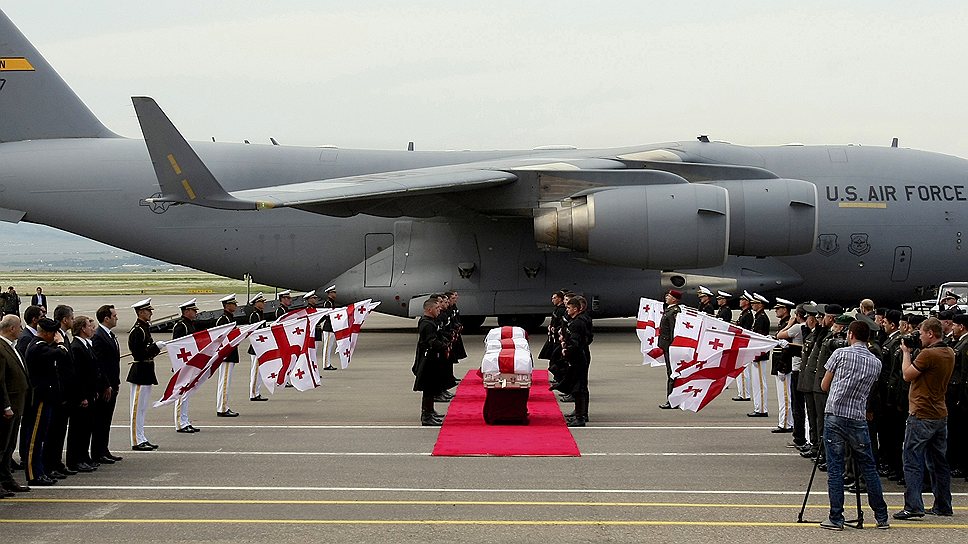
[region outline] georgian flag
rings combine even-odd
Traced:
[[[752,336],[735,331],[728,331],[704,328],[697,343],[696,362],[680,371],[673,384],[673,391],[669,398],[670,404],[685,410],[697,411],[706,405],[717,396],[759,355],[772,349],[778,344],[777,340],[760,335]]]
[[[275,386],[283,386],[287,375],[300,356],[306,356],[307,343],[306,336],[312,334],[308,318],[301,318],[274,324],[251,335],[250,342],[256,356],[260,376],[270,393],[274,393]]]
[[[494,341],[498,342],[504,339],[522,339],[527,340],[528,336],[526,331],[522,327],[508,326],[502,326],[489,330],[485,338],[486,343]]]
[[[641,342],[641,351],[643,355],[643,365],[664,366],[663,351],[658,347],[659,325],[662,314],[662,303],[656,300],[642,297],[639,304],[636,326],[636,332]]]
[[[676,317],[671,344],[669,348],[669,355],[673,378],[685,368],[696,362],[696,350],[705,314],[700,313],[688,308],[683,308]]]
[[[187,386],[192,389],[196,388],[213,376],[214,376],[226,357],[243,341],[256,329],[261,326],[262,322],[256,324],[244,325],[240,327],[234,327],[219,341],[215,353],[208,359],[207,371],[201,373]]]
[[[328,310],[308,313],[308,326],[303,353],[299,355],[296,361],[291,367],[289,373],[289,379],[294,388],[300,391],[310,390],[320,386],[322,382],[317,363],[316,342],[313,334],[319,321],[330,312]]]
[[[309,306],[292,310],[281,316],[271,324],[276,324],[291,320],[314,316],[318,316],[317,322],[326,315],[336,310],[329,308],[317,308]]]
[[[528,351],[530,352],[530,344],[526,339],[520,338],[514,338],[512,339],[491,340],[485,342],[485,352],[496,351],[510,347]]]
[[[212,355],[216,354],[221,341],[228,335],[231,330],[236,328],[236,324],[228,324],[205,330],[177,339],[164,343],[174,372],[165,389],[162,398],[153,404],[157,407],[171,403],[184,396],[196,388],[208,378],[201,378],[207,375],[211,364]]]
[[[330,313],[330,320],[336,340],[337,351],[339,355],[342,369],[347,369],[356,346],[360,330],[366,318],[372,310],[379,306],[380,302],[373,302],[369,298],[346,307],[338,309]]]
[[[533,361],[530,349],[527,345],[522,348],[516,345],[513,340],[505,340],[506,345],[497,349],[488,349],[483,356],[481,368],[482,373],[524,374],[531,375],[533,370]]]

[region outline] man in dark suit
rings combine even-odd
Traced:
[[[96,326],[94,320],[86,316],[77,316],[72,326],[73,341],[70,346],[75,378],[74,396],[67,402],[71,412],[67,441],[66,464],[69,469],[78,472],[93,472],[99,466],[92,458],[90,452],[94,404],[96,400],[101,380],[91,345]]]
[[[33,341],[36,336],[38,324],[39,320],[45,316],[45,311],[40,306],[32,305],[25,309],[22,324],[22,330],[16,342],[15,346],[21,357],[25,357],[27,348]]]
[[[99,323],[91,341],[92,351],[99,370],[101,381],[99,387],[101,391],[94,405],[92,428],[91,455],[94,461],[103,464],[110,464],[122,460],[121,456],[113,455],[109,448],[110,431],[120,385],[120,347],[116,336],[112,330],[118,323],[117,313],[113,305],[103,305],[96,311],[96,318]]]
[[[36,287],[36,294],[32,295],[31,300],[31,305],[41,307],[46,312],[48,305],[47,297],[43,293],[41,287]]]
[[[2,489],[0,496],[20,492],[29,491],[29,488],[16,482],[11,473],[12,454],[16,444],[22,417],[29,392],[29,379],[25,363],[14,347],[14,342],[21,331],[21,319],[15,315],[9,315],[0,320],[0,409],[4,410],[0,418],[0,485]]]

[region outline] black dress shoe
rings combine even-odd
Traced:
[[[104,456],[97,458],[96,461],[101,464],[114,464],[115,462],[114,460],[105,456]]]
[[[442,420],[437,419],[430,415],[426,415],[421,417],[421,426],[442,426]]]
[[[189,434],[193,433],[191,426],[187,426],[176,429],[176,432],[181,433],[187,433]]]
[[[200,432],[200,429],[194,427],[193,425],[189,425],[188,428],[192,431],[190,432],[195,433]]]
[[[565,394],[563,395],[559,395],[559,400],[562,402],[570,403],[571,402],[575,402],[573,395],[569,394]]]
[[[95,469],[89,465],[85,463],[78,463],[78,464],[68,468],[76,472],[81,472],[85,473],[94,472]]]
[[[449,402],[453,399],[450,397],[448,397],[442,394],[439,394],[434,397],[434,402]]]
[[[132,447],[132,450],[137,451],[153,451],[154,449],[147,442],[143,442]]]
[[[52,471],[47,474],[48,478],[58,480],[62,480],[67,478],[67,475],[59,471]]]
[[[159,446],[155,444],[148,442],[150,441],[145,441],[145,445],[146,444],[153,450],[155,450],[159,448]]]
[[[230,409],[227,410],[223,412],[218,412],[216,413],[217,417],[237,417],[240,415],[237,413]]]
[[[669,402],[666,402],[666,403],[659,405],[659,408],[664,410],[671,409],[673,408]]]
[[[29,492],[30,488],[27,486],[21,485],[16,482],[6,482],[2,484],[2,488],[7,491],[14,492]]]
[[[734,401],[749,401],[752,399],[750,398],[739,396],[735,396],[731,398]]]
[[[42,476],[36,479],[28,481],[28,485],[33,486],[51,486],[56,484],[58,482],[54,479],[52,479],[47,476]]]
[[[767,412],[755,412],[755,411],[747,414],[748,417],[769,417],[769,413]]]
[[[586,427],[586,419],[583,417],[576,417],[576,418],[569,420],[567,424],[568,427]]]
[[[270,399],[260,396],[262,395],[258,395],[254,397],[252,397],[251,396],[249,400],[255,402],[267,401]]]
[[[771,430],[771,433],[777,434],[786,433],[792,433],[794,429],[790,428],[788,428],[778,427]]]
[[[893,514],[894,519],[904,520],[915,519],[919,519],[924,517],[924,512],[912,512],[905,509],[900,511]]]
[[[324,367],[323,370],[337,370],[336,367],[329,365]]]
[[[109,453],[104,456],[105,457],[116,462],[123,460],[123,457]]]

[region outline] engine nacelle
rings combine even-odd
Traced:
[[[572,200],[572,205],[538,214],[534,221],[536,242],[553,247],[583,252],[591,260],[614,265],[651,269],[700,268],[722,265],[726,261],[729,229],[729,197],[726,189],[714,185],[683,183],[606,188]]]
[[[817,201],[816,185],[805,181],[792,179],[752,179],[708,182],[709,184],[727,189],[729,194],[729,254],[752,256],[785,256],[811,253],[818,234]]]

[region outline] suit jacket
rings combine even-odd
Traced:
[[[70,400],[78,403],[83,400],[93,403],[99,391],[104,391],[100,386],[103,382],[99,375],[100,371],[93,352],[82,339],[75,337],[71,344],[70,349],[73,361],[75,381],[75,387],[72,388],[73,396]]]
[[[99,325],[92,339],[92,346],[93,356],[99,369],[99,375],[102,381],[101,386],[102,390],[109,386],[116,388],[120,386],[120,349],[116,337],[113,337]]]
[[[41,306],[47,309],[47,299],[46,295],[39,295],[35,293],[31,298],[31,305],[37,306]]]
[[[31,344],[36,337],[30,330],[24,327],[16,343],[16,349],[20,354],[22,358],[25,358],[26,356],[27,347]]]
[[[25,367],[18,358],[16,353],[7,342],[0,338],[0,411],[10,405],[15,415],[22,414],[29,395],[30,388],[29,377]]]
[[[57,370],[58,366],[63,366],[69,358],[67,349],[62,343],[50,344],[37,337],[27,349],[26,364],[31,381],[33,403],[45,402],[51,404],[61,402],[60,382]]]

